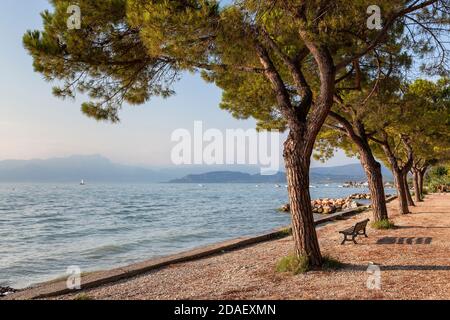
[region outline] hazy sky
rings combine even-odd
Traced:
[[[169,140],[174,129],[185,128],[192,131],[194,121],[202,120],[207,128],[229,129],[240,128],[246,129],[254,127],[254,121],[245,121],[233,119],[227,112],[218,108],[222,92],[214,86],[203,82],[198,76],[188,75],[176,85],[176,95],[166,100],[154,99],[142,106],[124,107],[121,113],[121,124],[100,123],[81,115],[80,104],[85,100],[81,96],[75,101],[63,101],[52,96],[51,91],[52,84],[45,82],[39,74],[33,72],[32,61],[22,46],[22,35],[28,29],[40,29],[41,23],[40,12],[49,7],[47,0],[2,0],[2,9],[0,13],[0,31],[2,42],[0,53],[0,138],[0,160],[9,159],[22,159],[58,157],[76,154],[101,154],[116,162],[156,166],[170,165],[170,151],[175,144]],[[348,159],[341,153],[324,165],[336,165],[359,161],[355,159]],[[314,166],[323,165],[315,162]]]

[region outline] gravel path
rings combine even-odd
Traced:
[[[433,194],[426,197],[425,202],[419,203],[411,209],[412,215],[400,216],[396,210],[397,202],[389,203],[389,213],[398,228],[390,230],[376,230],[368,228],[369,238],[358,238],[359,245],[350,244],[340,245],[341,236],[337,232],[363,219],[370,218],[370,212],[365,213],[317,228],[322,253],[335,258],[344,263],[345,267],[337,271],[313,271],[299,275],[284,274],[275,272],[275,265],[280,258],[289,254],[293,246],[292,238],[287,238],[263,243],[231,252],[191,262],[177,264],[130,279],[86,291],[82,294],[93,299],[450,299],[450,194],[441,195]],[[369,275],[367,268],[370,262],[381,265],[381,289],[367,289],[367,282]],[[77,295],[65,295],[57,299],[72,299]]]

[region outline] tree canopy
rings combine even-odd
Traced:
[[[320,76],[305,40],[312,39],[315,44],[325,44],[336,65],[337,79],[347,74],[354,58],[362,58],[387,38],[411,31],[416,38],[414,48],[422,53],[434,52],[431,43],[436,38],[423,36],[427,29],[412,30],[422,24],[432,29],[437,40],[440,35],[441,26],[448,18],[448,5],[443,1],[378,1],[383,13],[384,28],[379,31],[366,28],[367,8],[372,2],[360,0],[318,1],[271,1],[241,0],[225,5],[209,0],[177,0],[171,1],[151,0],[78,0],[82,15],[82,25],[80,30],[68,30],[66,22],[68,17],[67,11],[70,1],[52,0],[54,12],[43,12],[44,31],[28,31],[24,37],[24,45],[33,57],[35,70],[43,74],[47,80],[61,80],[65,84],[53,90],[56,96],[73,98],[77,91],[89,94],[91,101],[83,104],[83,111],[94,118],[115,121],[119,119],[119,110],[124,102],[141,105],[153,96],[167,97],[173,94],[172,85],[186,71],[201,71],[206,80],[215,82],[224,92],[221,107],[240,118],[255,117],[260,126],[282,128],[286,122],[271,83],[263,73],[266,67],[262,66],[257,46],[261,44],[279,73],[289,98],[286,103],[294,105],[307,114],[307,102],[313,99],[311,91],[317,93],[320,88]],[[443,53],[440,57],[445,62],[446,57]]]

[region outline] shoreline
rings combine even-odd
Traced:
[[[338,260],[342,265],[336,269],[318,269],[295,275],[290,272],[277,272],[276,267],[281,259],[292,253],[293,247],[293,240],[292,236],[256,244],[239,249],[187,262],[179,263],[127,279],[93,288],[51,298],[57,300],[283,300],[357,300],[386,299],[390,300],[423,299],[450,299],[450,261],[448,255],[450,248],[450,194],[428,194],[423,201],[410,208],[411,214],[403,215],[399,213],[397,200],[388,204],[389,216],[395,227],[391,229],[380,230],[368,225],[368,238],[358,237],[357,244],[349,243],[341,245],[342,237],[340,231],[372,216],[371,210],[319,226],[317,230],[320,247],[323,256]],[[380,287],[374,287],[368,284],[371,277],[368,266],[375,265],[380,268]]]
[[[12,186],[3,189],[6,198],[18,203],[4,211],[5,230],[29,230],[30,232],[6,232],[4,239],[9,245],[5,253],[5,263],[0,266],[1,280],[0,286],[10,286],[16,289],[22,289],[65,276],[68,266],[80,266],[83,271],[100,271],[124,266],[144,260],[177,253],[197,247],[244,236],[255,236],[272,229],[288,225],[290,221],[290,215],[278,214],[277,207],[287,201],[286,191],[282,188],[276,188],[272,185],[253,189],[251,185],[242,186],[222,184],[200,189],[191,186],[133,185],[103,185],[90,191],[77,185],[60,188],[36,184],[17,188],[13,191]],[[328,197],[332,199],[343,197],[355,192],[367,192],[363,190],[347,190],[330,187],[312,191],[312,199]],[[255,203],[247,199],[259,199]],[[33,225],[43,226],[33,229]]]
[[[290,226],[278,228],[259,235],[246,237],[240,237],[207,245],[184,251],[174,254],[152,259],[149,259],[129,265],[106,270],[102,270],[88,273],[81,276],[82,290],[93,288],[127,279],[144,274],[150,271],[157,270],[179,263],[193,261],[217,255],[247,247],[256,244],[278,239],[289,236],[290,230]],[[0,298],[8,300],[23,299],[38,299],[49,298],[75,292],[67,288],[66,278],[61,278],[35,284],[12,294]],[[354,208],[340,211],[336,213],[326,215],[322,218],[315,220],[316,227],[337,220],[340,218],[351,216],[364,212],[370,209],[370,205],[364,205]],[[385,201],[390,202],[398,197],[392,196]]]

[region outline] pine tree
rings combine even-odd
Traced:
[[[54,90],[55,95],[72,98],[77,90],[88,94],[92,100],[83,104],[82,111],[93,118],[119,121],[118,113],[124,102],[131,104],[142,104],[154,96],[168,97],[173,94],[172,85],[185,72],[201,72],[205,79],[214,83],[223,90],[222,108],[241,118],[254,117],[261,128],[281,128],[290,130],[284,152],[290,199],[295,252],[299,256],[307,256],[312,267],[320,266],[322,261],[311,208],[309,188],[309,168],[315,140],[333,104],[336,84],[346,74],[353,74],[350,67],[354,61],[362,58],[399,32],[404,32],[407,16],[417,22],[409,22],[409,32],[419,33],[421,24],[431,21],[433,26],[447,25],[449,8],[445,0],[406,1],[402,0],[379,1],[383,18],[382,29],[367,29],[367,8],[374,3],[368,0],[346,0],[328,1],[306,0],[278,1],[240,0],[224,6],[213,0],[78,0],[82,15],[81,30],[68,30],[66,24],[69,1],[52,0],[54,11],[43,13],[44,31],[29,31],[24,37],[24,45],[34,59],[34,68],[49,80],[61,80],[65,85]]]

